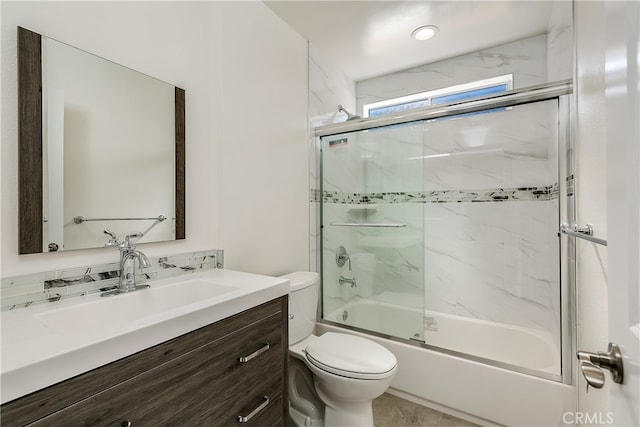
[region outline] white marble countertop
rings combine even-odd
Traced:
[[[217,269],[148,283],[152,288],[106,298],[100,297],[99,293],[1,312],[0,402],[4,403],[140,351],[289,293],[289,280],[221,269]],[[188,294],[194,290],[198,295]],[[210,293],[207,286],[215,290]]]

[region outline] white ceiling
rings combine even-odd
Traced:
[[[398,0],[376,1],[300,1],[265,1],[266,5],[270,8],[294,29],[341,66],[345,73],[356,81],[436,61],[546,32],[553,2],[549,1],[511,1],[507,0],[477,1],[402,1]],[[427,41],[417,41],[410,36],[412,31],[422,25],[436,25],[440,32],[432,39]]]

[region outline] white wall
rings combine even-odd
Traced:
[[[596,237],[607,239],[607,177],[605,97],[605,7],[604,2],[575,2],[576,70],[575,94],[577,102],[576,121],[576,164],[577,223],[581,225],[593,223]],[[576,252],[577,340],[578,349],[597,352],[606,350],[608,342],[608,319],[607,248],[576,238]],[[579,411],[607,413],[609,405],[608,394],[600,391],[586,392],[586,383],[578,369],[575,380],[579,402]],[[607,374],[607,388],[610,382]]]
[[[308,167],[306,153],[306,43],[260,2],[225,3],[211,2],[2,2],[2,64],[1,233],[1,275],[5,277],[19,274],[115,261],[119,254],[112,248],[18,256],[17,121],[16,26],[21,25],[186,89],[187,189],[186,224],[187,240],[141,245],[140,249],[152,256],[216,248],[224,249],[228,267],[255,272],[276,274],[308,267]],[[247,31],[259,36],[253,41]]]
[[[221,237],[219,246],[225,250],[225,266],[229,268],[276,275],[309,268],[309,229],[307,115],[307,42],[263,4],[222,2],[215,5],[219,8],[217,23],[219,46],[216,62],[221,65],[219,98],[224,101],[216,103],[216,113],[223,125],[214,133],[220,136],[221,182],[220,217]]]

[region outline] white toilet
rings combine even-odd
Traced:
[[[373,341],[353,335],[329,332],[319,337],[312,334],[315,324],[319,290],[319,277],[317,273],[307,272],[296,272],[281,277],[290,279],[289,310],[289,354],[299,360],[311,371],[315,390],[305,389],[311,381],[311,376],[302,369],[304,366],[294,360],[290,368],[289,391],[291,416],[297,426],[312,427],[320,426],[329,427],[373,427],[372,400],[384,393],[391,383],[397,368],[397,361],[393,353]],[[324,409],[324,421],[321,417]]]

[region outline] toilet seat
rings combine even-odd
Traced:
[[[395,356],[388,350],[382,346],[370,340],[352,335],[328,332],[312,341],[305,348],[306,359],[312,364],[322,370],[337,375],[349,378],[371,380],[387,378],[394,374],[397,363]]]

